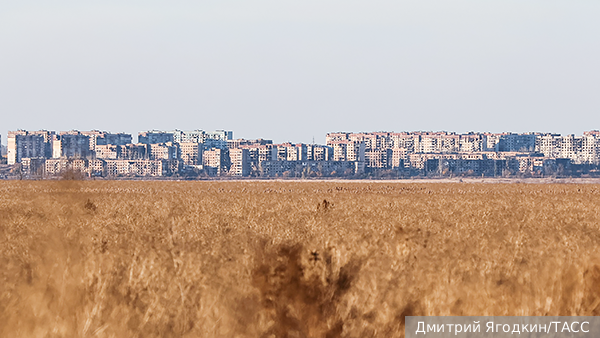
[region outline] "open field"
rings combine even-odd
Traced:
[[[403,318],[408,315],[600,315],[600,184],[549,184],[281,182],[99,182],[85,181],[23,182],[0,182],[0,337],[403,337]]]

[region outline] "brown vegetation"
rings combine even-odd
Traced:
[[[594,185],[485,184],[409,184],[316,182],[96,182],[71,180],[55,182],[0,182],[0,337],[402,337],[405,315],[600,315],[600,258],[596,253],[600,239],[600,186]]]

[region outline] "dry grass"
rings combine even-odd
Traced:
[[[66,181],[58,182],[0,182],[0,337],[402,337],[405,315],[600,315],[600,257],[596,253],[600,239],[600,185],[409,184],[316,182],[94,182]]]

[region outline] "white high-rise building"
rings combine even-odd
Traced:
[[[229,149],[230,163],[230,168],[229,172],[231,176],[248,176],[250,172],[250,167],[249,154],[248,149],[237,148],[239,149]]]

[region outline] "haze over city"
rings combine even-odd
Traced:
[[[573,134],[600,127],[600,82],[599,2],[593,1],[513,1],[491,2],[469,1],[317,1],[285,2],[277,1],[227,2],[107,1],[93,3],[59,0],[51,3],[36,0],[0,3],[0,112],[0,132],[4,141],[9,130],[87,130],[96,129],[135,134],[142,129],[234,129],[238,138],[269,138],[277,142],[323,142],[327,131],[399,131],[426,130],[512,132],[534,131]]]

